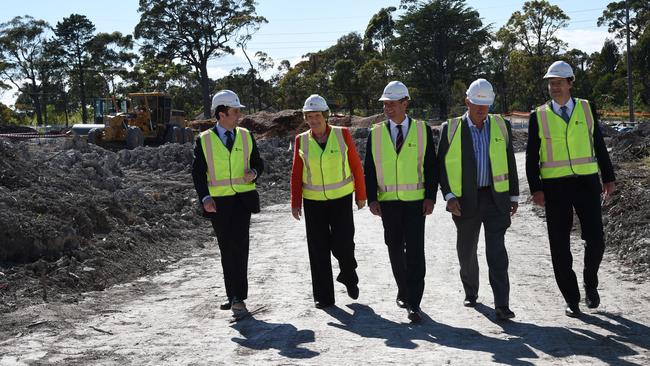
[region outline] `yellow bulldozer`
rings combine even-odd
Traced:
[[[115,142],[124,143],[127,148],[132,149],[144,145],[145,140],[156,143],[179,143],[192,142],[194,138],[194,131],[187,126],[184,111],[172,109],[170,96],[162,92],[140,92],[127,94],[132,108],[125,112],[110,113],[99,115],[95,113],[96,122],[100,117],[103,123],[99,124],[75,124],[72,128],[73,132],[79,135],[86,135],[89,143],[99,144]]]

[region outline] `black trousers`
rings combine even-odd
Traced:
[[[584,266],[583,279],[585,288],[596,288],[598,284],[598,271],[603,255],[605,246],[601,210],[601,202],[600,197],[602,188],[597,173],[593,175],[542,180],[546,203],[545,206],[548,232],[553,266],[555,277],[560,290],[567,303],[576,304],[580,301],[580,294],[577,279],[572,267],[572,256],[570,248],[570,233],[573,223],[573,212],[574,208],[580,221],[581,231],[581,238],[586,242],[584,258]]]
[[[231,301],[235,298],[242,300],[246,299],[248,290],[247,271],[249,248],[249,231],[251,212],[243,202],[239,195],[225,197],[219,197],[215,198],[218,213],[211,215],[211,220],[217,239],[221,256],[221,261],[227,297]]]
[[[337,199],[322,201],[303,199],[304,210],[314,301],[333,305],[335,301],[331,260],[331,254],[338,260],[340,272],[336,280],[347,286],[357,285],[358,277],[356,272],[357,264],[354,254],[355,245],[354,240],[354,226],[352,210],[352,194]]]
[[[385,242],[388,248],[392,271],[398,287],[398,297],[408,303],[412,308],[419,309],[424,289],[425,267],[424,244],[424,232],[425,216],[423,216],[423,200],[416,201],[388,201],[380,202]]]
[[[495,203],[492,193],[489,188],[478,191],[478,211],[475,215],[468,217],[452,216],[457,229],[457,240],[456,244],[460,267],[460,276],[466,297],[477,297],[479,289],[479,267],[477,255],[477,248],[481,226],[483,224],[486,246],[486,255],[489,271],[489,280],[493,293],[495,307],[509,306],[509,281],[508,270],[509,262],[504,240],[505,233],[511,222],[509,212],[501,212]]]

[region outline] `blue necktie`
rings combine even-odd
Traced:
[[[567,112],[567,106],[563,106],[559,109],[561,109],[561,117],[564,121],[568,123],[570,119],[570,117]]]
[[[226,146],[229,151],[231,151],[234,143],[233,137],[233,133],[231,131],[227,131],[225,132],[226,138]]]

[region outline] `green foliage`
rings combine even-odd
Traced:
[[[629,5],[630,9],[630,39],[637,40],[640,38],[650,22],[650,2],[647,0],[624,0],[609,3],[603,12],[602,16],[598,18],[597,25],[601,26],[606,24],[610,33],[615,33],[617,38],[622,39],[626,39],[626,1]]]

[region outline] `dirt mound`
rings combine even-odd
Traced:
[[[281,137],[292,137],[307,130],[307,126],[304,121],[301,110],[284,110],[279,112],[275,113],[263,111],[253,114],[245,116],[240,123],[240,126],[245,127],[255,134],[256,139],[263,139]]]
[[[192,145],[167,144],[156,148],[146,147],[115,153],[77,139],[51,140],[43,143],[25,142],[14,143],[0,140],[0,231],[2,238],[0,249],[0,264],[3,274],[0,278],[0,313],[23,305],[48,299],[74,300],[76,293],[103,288],[163,268],[167,262],[175,260],[193,246],[208,240],[209,226],[197,213],[198,205],[190,174]]]
[[[621,261],[631,266],[634,272],[644,277],[648,277],[650,270],[650,158],[650,123],[646,122],[641,124],[631,131],[614,136],[611,141],[612,149],[612,159],[615,166],[617,175],[616,190],[612,197],[605,202],[604,210],[607,214],[604,220],[608,249],[614,252]]]

